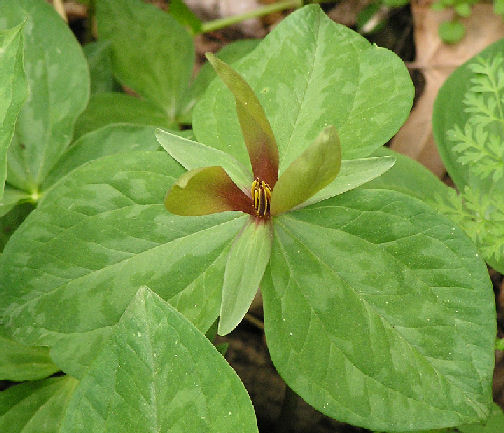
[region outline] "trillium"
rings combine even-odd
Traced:
[[[341,147],[336,128],[329,125],[324,128],[317,138],[279,175],[279,154],[273,131],[258,98],[245,80],[227,64],[211,54],[207,54],[208,59],[219,76],[234,95],[238,118],[250,160],[251,172],[230,155],[211,147],[175,136],[165,131],[157,131],[158,140],[168,153],[185,167],[191,169],[181,176],[168,192],[165,198],[165,206],[170,213],[186,216],[196,216],[228,211],[240,211],[251,216],[235,239],[229,254],[225,269],[218,333],[223,336],[233,330],[246,313],[259,286],[271,254],[274,221],[276,216],[330,197],[357,186],[367,180],[361,177],[357,180],[345,178],[333,183],[341,168]],[[209,166],[193,168],[205,160]],[[392,158],[385,163],[388,169],[393,163]]]

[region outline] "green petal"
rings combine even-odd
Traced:
[[[320,190],[332,182],[339,172],[341,165],[341,148],[339,138],[335,126],[329,126],[324,129],[310,146],[295,160],[290,165],[281,176],[272,192],[271,207],[271,215],[277,215],[283,213],[304,202]]]
[[[181,176],[178,180],[168,192],[164,202],[168,211],[177,215],[190,216],[205,215],[227,211],[241,211],[249,213],[253,213],[253,209],[251,199],[244,194],[233,182],[222,167],[215,166],[196,169],[189,171]]]
[[[197,142],[189,140],[159,128],[156,132],[156,137],[160,145],[176,160],[185,168],[189,170],[197,168],[217,165],[223,167],[236,185],[249,191],[252,181],[252,174],[232,156],[224,152]]]
[[[255,93],[244,79],[228,65],[209,52],[206,56],[218,75],[234,95],[236,102],[236,108],[243,136],[249,155],[254,176],[260,178],[273,187],[278,179],[278,166],[279,162],[278,151],[274,135],[269,122],[261,105]]]
[[[248,310],[260,284],[271,254],[272,236],[272,226],[270,222],[259,221],[251,218],[235,241],[229,254],[225,269],[220,316],[218,331],[219,335],[225,335],[232,331],[241,321]]]

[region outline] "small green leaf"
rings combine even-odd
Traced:
[[[500,15],[504,15],[504,0],[494,0],[494,10],[495,14]]]
[[[269,122],[257,97],[249,85],[243,78],[228,65],[211,53],[207,53],[207,58],[219,76],[233,94],[235,99],[238,118],[240,123],[243,136],[248,152],[253,173],[255,177],[265,181],[273,188],[278,178],[278,150],[273,132]]]
[[[0,202],[0,218],[6,214],[19,203],[25,201],[29,201],[31,197],[30,195],[23,191],[7,186],[5,189],[4,194]]]
[[[156,132],[156,138],[164,149],[187,170],[210,166],[221,166],[233,181],[237,185],[242,189],[248,190],[252,182],[252,174],[241,164],[229,154],[219,150],[191,140],[186,139],[164,130],[158,129]]]
[[[456,13],[461,16],[464,17],[469,17],[471,14],[472,9],[471,8],[471,4],[467,3],[457,3],[454,8]]]
[[[114,123],[92,131],[81,136],[62,156],[54,168],[48,175],[42,189],[45,190],[62,177],[83,164],[99,158],[121,152],[156,150],[160,147],[155,137],[155,133],[156,127],[122,123]]]
[[[225,335],[232,331],[240,322],[248,310],[253,299],[258,289],[271,254],[272,234],[272,224],[267,221],[258,221],[251,218],[235,240],[229,254],[224,275],[224,282],[222,292],[222,301],[218,331],[219,335]]]
[[[439,26],[438,32],[441,39],[447,44],[454,44],[460,41],[465,35],[466,30],[464,24],[458,21],[443,21]]]
[[[110,40],[112,44],[112,61],[114,73],[119,81],[159,107],[167,119],[167,123],[174,124],[181,106],[183,96],[189,86],[195,56],[192,38],[185,28],[170,15],[150,4],[137,0],[98,0],[96,14],[99,40]]]
[[[277,215],[283,213],[304,202],[332,182],[339,172],[341,165],[341,149],[338,135],[336,129],[332,126],[328,126],[323,130],[312,144],[294,161],[290,165],[283,173],[280,177],[272,192],[271,205],[271,215]]]
[[[76,390],[68,406],[67,413],[62,423],[61,433],[154,432],[258,433],[254,411],[248,395],[237,375],[207,339],[184,317],[149,289],[141,288],[123,314],[109,340]]]
[[[68,146],[72,137],[75,120],[85,107],[89,96],[89,75],[87,63],[80,46],[68,26],[47,2],[28,0],[1,0],[0,5],[0,29],[16,26],[20,23],[26,21],[23,28],[24,38],[24,66],[29,89],[29,94],[18,119],[14,138],[8,152],[8,183],[27,192],[37,192],[45,177]]]
[[[7,433],[60,433],[61,422],[69,400],[78,384],[77,380],[69,376],[46,379],[35,382],[29,382],[14,386],[0,393],[0,431]]]
[[[49,349],[44,347],[32,347],[21,344],[7,338],[0,336],[0,346],[2,349],[0,352],[0,380],[21,381],[42,379],[51,375],[60,369],[54,364],[49,356]]]
[[[245,195],[243,191],[239,189],[227,174],[223,168],[219,166],[214,166],[190,170],[181,176],[168,192],[165,198],[164,203],[167,210],[177,215],[190,216],[196,216],[205,215],[227,211],[240,211],[252,213],[253,209],[251,199]]]
[[[91,86],[91,94],[107,92],[119,91],[120,87],[113,77],[111,54],[112,52],[110,41],[98,41],[89,43],[83,46],[83,50],[88,62],[90,72]]]
[[[140,99],[126,94],[113,92],[111,93],[99,93],[92,96],[86,109],[76,121],[75,130],[75,139],[87,133],[113,123],[130,123],[144,125],[149,125],[169,129],[175,126],[158,107],[149,101]]]
[[[500,406],[495,403],[493,403],[491,412],[489,418],[485,422],[481,424],[465,425],[457,426],[457,430],[461,433],[500,433],[504,432],[504,413]]]
[[[189,28],[194,35],[200,33],[202,23],[200,19],[187,7],[183,0],[171,0],[169,4],[169,11],[170,15],[174,17],[179,23]]]
[[[0,30],[0,201],[4,192],[4,186],[7,175],[7,151],[11,142],[14,133],[16,121],[27,94],[27,84],[23,66],[23,29],[24,23],[9,30]]]
[[[340,171],[336,178],[328,185],[303,203],[295,208],[295,209],[313,204],[356,188],[374,179],[379,177],[393,166],[395,162],[395,158],[390,156],[374,157],[342,161]]]
[[[18,203],[8,207],[7,211],[4,215],[0,217],[0,252],[3,250],[7,242],[11,236],[20,225],[30,212],[34,209],[34,205],[31,203],[24,203],[22,201]]]

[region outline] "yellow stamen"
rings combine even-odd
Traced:
[[[270,212],[271,193],[271,189],[267,183],[263,181],[256,177],[252,184],[251,191],[251,195],[253,200],[254,206],[255,211],[257,216],[262,217],[269,216]]]

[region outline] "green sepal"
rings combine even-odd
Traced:
[[[231,67],[211,53],[207,53],[206,56],[218,75],[234,95],[236,103],[236,108],[239,121],[244,139],[248,152],[254,176],[259,178],[273,187],[278,179],[278,170],[279,160],[277,144],[270,124],[266,116],[263,108],[254,92],[247,82],[235,71]]]
[[[196,216],[205,215],[227,211],[241,211],[249,213],[253,212],[251,199],[248,197],[236,186],[223,168],[219,166],[213,166],[190,170],[182,175],[168,192],[165,198],[164,203],[167,210],[176,215],[189,216]]]
[[[392,156],[386,156],[382,157],[377,157],[363,158],[352,160],[343,160],[341,164],[341,168],[339,173],[335,179],[328,185],[319,191],[303,203],[295,208],[296,209],[310,205],[354,189],[370,181],[379,177],[390,169],[395,163],[395,158]]]
[[[232,156],[222,151],[188,139],[179,136],[159,128],[156,132],[156,137],[160,145],[177,161],[188,170],[210,166],[221,166],[233,181],[236,184],[242,189],[248,190],[252,182],[252,174]]]
[[[290,165],[282,174],[272,192],[271,207],[271,215],[277,215],[283,213],[304,202],[333,181],[339,172],[341,167],[341,148],[339,138],[335,126],[329,126],[324,129],[310,146],[295,160]]]
[[[224,277],[218,334],[225,335],[232,331],[241,321],[248,310],[260,284],[271,254],[272,236],[272,226],[271,221],[264,221],[251,217],[242,231],[237,236],[228,257],[225,270]]]

